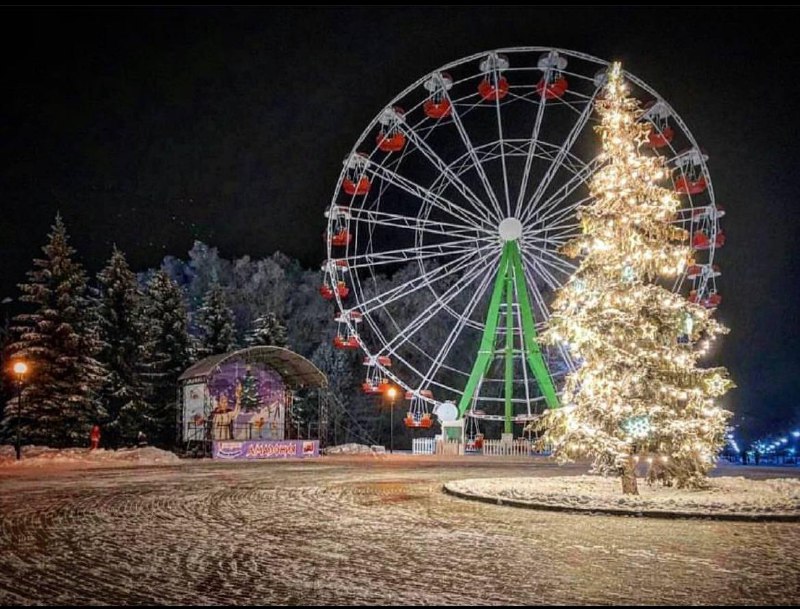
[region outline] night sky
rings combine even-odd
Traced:
[[[218,247],[222,256],[266,256],[278,249],[314,267],[322,258],[323,217],[344,157],[369,120],[407,84],[445,63],[487,49],[524,45],[556,46],[620,61],[672,103],[707,154],[717,200],[728,212],[721,222],[729,240],[718,256],[724,274],[717,283],[724,300],[717,316],[732,329],[718,344],[713,360],[728,366],[739,388],[730,393],[725,403],[752,432],[780,430],[800,421],[800,317],[797,307],[800,176],[797,165],[800,82],[798,34],[792,28],[800,13],[791,9],[599,9],[435,8],[414,7],[381,9],[155,8],[137,9],[3,9],[2,99],[0,191],[2,198],[0,297],[14,296],[59,209],[83,261],[92,273],[101,268],[115,242],[138,270],[157,265],[164,255],[184,256],[196,238]]]

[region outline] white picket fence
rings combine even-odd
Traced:
[[[531,453],[531,444],[528,440],[522,439],[516,439],[511,442],[504,442],[500,440],[483,440],[483,456],[529,456]]]
[[[413,438],[412,443],[412,453],[415,455],[431,455],[436,453],[436,442],[435,438]]]
[[[464,454],[464,444],[455,440],[445,441],[438,441],[434,438],[413,438],[412,443],[412,452],[416,455],[440,455],[451,456]],[[531,443],[527,440],[519,438],[509,442],[504,442],[500,440],[484,440],[482,450],[478,453],[486,456],[529,456],[531,452]]]

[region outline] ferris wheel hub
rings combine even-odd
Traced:
[[[502,240],[506,242],[518,240],[522,235],[522,231],[523,227],[521,222],[516,218],[512,217],[508,217],[499,224],[499,233]]]

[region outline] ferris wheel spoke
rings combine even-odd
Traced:
[[[545,215],[537,218],[534,224],[529,225],[523,234],[534,236],[543,233],[547,233],[564,225],[571,226],[580,226],[577,220],[577,211],[580,206],[591,200],[590,196],[585,198],[573,201],[565,205],[559,206],[554,205],[550,211]]]
[[[532,271],[536,267],[528,259],[523,259],[524,273],[526,275],[527,281],[537,307],[540,313],[540,319],[544,324],[549,318],[550,314],[537,283],[536,278]]]
[[[486,213],[491,215],[491,211],[483,202],[461,179],[457,174],[453,172],[440,156],[436,154],[426,141],[418,137],[414,130],[405,125],[403,131],[411,142],[414,143],[418,150],[441,174],[465,199],[481,210],[481,213]]]
[[[448,93],[446,98],[450,101],[452,109],[451,115],[455,126],[472,162],[472,166],[478,174],[485,191],[496,212],[494,219],[499,222],[504,216],[500,204],[488,178],[482,164],[478,158],[476,150],[465,128],[460,114]]]
[[[468,238],[479,241],[492,239],[496,242],[496,238],[488,229],[465,227],[448,223],[440,223],[436,221],[429,221],[419,218],[396,216],[390,214],[380,215],[370,211],[366,211],[361,214],[352,214],[352,221],[373,227],[382,226],[395,229],[401,229],[414,232],[456,238]]]
[[[538,217],[535,226],[541,228],[548,225],[557,224],[566,220],[577,221],[577,211],[580,206],[589,202],[592,200],[592,196],[588,195],[563,205],[565,198],[557,202],[552,203],[546,213]]]
[[[564,213],[560,213],[545,225],[541,226],[537,225],[529,228],[523,231],[523,236],[535,238],[544,235],[552,235],[560,238],[565,234],[574,235],[581,234],[581,225],[575,213],[571,213],[583,202],[579,201],[575,205],[571,205]]]
[[[569,197],[573,192],[583,185],[603,166],[599,156],[597,156],[588,163],[578,172],[571,177],[554,193],[540,206],[543,208],[550,208]],[[536,210],[533,206],[529,206],[523,213],[522,223],[526,225],[533,222]]]
[[[391,340],[387,346],[390,350],[395,351],[405,344],[435,316],[477,279],[481,275],[478,273],[468,273],[457,279],[455,283],[437,297],[435,301],[429,305],[412,320],[406,326],[395,338]],[[493,255],[491,251],[480,258],[476,263],[481,264],[485,262]]]
[[[341,259],[345,261],[348,269],[352,270],[362,268],[368,268],[375,265],[395,264],[401,262],[407,262],[444,256],[461,255],[468,254],[476,250],[476,242],[473,238],[441,244],[431,244],[390,250],[365,252],[361,254],[354,254]]]
[[[504,148],[504,137],[502,119],[500,108],[500,99],[498,95],[495,95],[495,105],[498,134],[500,146],[500,151],[504,190],[506,203],[506,209],[507,213],[506,217],[512,216],[510,198],[507,166]],[[500,75],[496,65],[493,70],[496,84],[499,81]]]
[[[411,195],[421,200],[429,203],[453,217],[465,223],[465,227],[481,226],[485,220],[475,213],[458,205],[425,187],[377,163],[371,161],[367,164],[366,171],[372,175],[390,183]]]
[[[433,359],[433,363],[427,371],[423,380],[423,384],[432,381],[445,362],[452,348],[458,339],[480,300],[486,292],[493,278],[492,273],[486,273],[477,289],[475,290],[450,333]],[[492,263],[491,267],[496,266]]]
[[[542,258],[538,258],[534,256],[529,257],[530,263],[537,273],[547,285],[548,289],[555,291],[559,288],[561,284],[552,274],[547,267]]]
[[[569,275],[573,273],[577,270],[577,265],[572,263],[548,249],[536,246],[527,242],[523,247],[523,257],[529,257],[541,261],[542,264],[546,264],[557,270]],[[532,249],[536,254],[531,253]]]
[[[570,130],[554,160],[548,168],[544,176],[537,186],[536,190],[529,200],[527,204],[528,209],[535,209],[540,200],[563,164],[580,134],[590,118],[594,106],[592,103],[588,103]],[[595,95],[600,90],[596,89]]]
[[[494,235],[495,231],[483,228],[471,227],[465,227],[464,225],[438,220],[431,220],[422,217],[406,216],[374,209],[350,208],[350,212],[352,217],[357,220],[362,220],[362,216],[369,220],[378,219],[383,219],[397,223],[392,225],[398,228],[408,228],[414,230],[421,228],[426,228],[444,231],[448,234],[473,233],[477,231],[490,235]]]
[[[534,124],[529,141],[529,148],[527,153],[525,166],[520,184],[514,216],[519,218],[526,192],[536,148],[538,144],[539,137],[546,104],[543,99],[539,101]],[[550,68],[548,67],[543,77],[545,79],[549,78]]]
[[[415,277],[399,286],[394,287],[385,293],[377,295],[360,303],[360,311],[363,315],[380,309],[400,299],[405,298],[424,287],[429,286],[443,279],[472,265],[477,254],[483,254],[486,249],[497,246],[486,245],[482,247],[474,249],[467,253],[462,255],[423,275]]]

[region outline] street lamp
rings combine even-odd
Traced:
[[[16,430],[15,452],[17,461],[21,459],[20,423],[21,419],[22,387],[29,368],[26,362],[22,361],[16,361],[13,365],[13,371],[16,376],[18,394]]]
[[[397,395],[397,389],[393,386],[388,389],[386,393],[390,399],[390,454],[393,454],[393,430],[394,426],[393,421],[393,415],[395,399]]]

